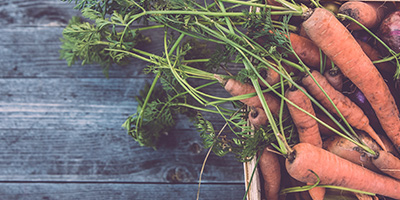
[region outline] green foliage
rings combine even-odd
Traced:
[[[61,38],[62,45],[61,47],[60,54],[61,58],[66,60],[69,66],[80,60],[82,65],[96,63],[100,64],[103,68],[106,74],[109,67],[115,63],[121,65],[127,64],[129,62],[127,53],[112,51],[107,50],[109,49],[124,50],[131,49],[135,47],[150,42],[149,38],[142,35],[136,30],[131,29],[127,26],[129,17],[129,15],[123,16],[117,12],[114,13],[109,20],[102,17],[101,13],[90,8],[83,8],[82,13],[83,17],[96,21],[94,23],[84,22],[80,17],[73,17],[67,26],[63,31],[63,38]],[[116,30],[121,26],[126,28],[121,31]]]
[[[60,52],[61,57],[71,65],[78,61],[83,65],[95,63],[100,64],[105,72],[114,64],[125,65],[133,58],[141,59],[150,63],[145,69],[144,73],[157,74],[153,83],[142,89],[136,99],[138,105],[134,114],[129,117],[122,126],[126,129],[129,135],[142,146],[157,148],[161,137],[175,128],[177,116],[182,115],[188,117],[202,138],[206,148],[212,148],[213,152],[221,157],[231,152],[242,162],[248,161],[260,150],[269,144],[277,140],[270,126],[253,131],[247,122],[247,112],[243,110],[243,103],[238,101],[224,100],[211,94],[205,94],[200,88],[210,86],[206,84],[196,87],[192,84],[191,79],[202,79],[216,83],[214,73],[221,71],[229,71],[228,64],[233,63],[237,64],[249,61],[256,66],[261,62],[255,58],[273,57],[277,59],[284,57],[286,51],[278,52],[277,49],[286,49],[289,40],[285,37],[288,29],[285,25],[290,17],[283,16],[283,24],[281,29],[277,29],[270,19],[270,13],[267,9],[256,15],[247,11],[236,12],[240,5],[227,6],[224,10],[215,2],[208,4],[204,0],[203,5],[190,0],[61,0],[76,3],[75,8],[81,10],[83,19],[76,17],[72,18],[63,32],[62,44]],[[139,50],[140,45],[150,42],[150,38],[142,35],[143,29],[154,29],[163,28],[165,35],[165,50],[161,56]],[[214,123],[203,116],[203,112],[213,113],[225,119],[226,126],[217,131]],[[254,79],[256,75],[254,71],[247,69],[243,69],[236,75],[237,79],[243,82],[248,82],[250,77]],[[267,37],[267,45],[258,45],[254,40]],[[205,107],[213,100],[223,102],[213,105],[211,109]],[[245,30],[250,30],[249,34],[245,34],[236,25],[241,24]],[[133,26],[140,23],[147,25],[151,23],[156,25],[141,27]],[[175,37],[171,30],[176,33],[185,35],[181,37]],[[232,11],[235,16],[224,17],[227,13]],[[276,34],[270,34],[271,29]],[[196,63],[192,60],[201,60]]]
[[[273,23],[271,17],[271,13],[270,9],[262,9],[258,15],[252,15],[251,16],[249,12],[245,12],[248,14],[249,20],[244,23],[243,26],[244,29],[248,30],[248,36],[254,40],[258,42],[271,54],[279,58],[283,56],[282,55],[286,57],[288,52],[289,54],[291,49],[287,48],[290,46],[290,41],[288,38],[289,33],[289,29],[287,25],[291,16],[287,15],[282,16],[282,24],[277,29],[275,24]],[[276,51],[280,48],[280,52]]]

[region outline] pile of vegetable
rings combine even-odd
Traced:
[[[173,129],[179,116],[188,116],[204,141],[204,146],[218,155],[233,154],[243,163],[256,158],[262,175],[263,199],[335,199],[339,197],[349,199],[400,199],[400,88],[400,10],[399,3],[391,2],[267,0],[263,1],[219,0],[212,1],[164,0],[63,0],[76,3],[76,8],[81,10],[83,18],[74,17],[63,32],[61,56],[70,65],[79,60],[83,63],[100,63],[105,72],[115,64],[127,64],[133,59],[140,59],[149,63],[143,73],[154,74],[153,82],[147,86],[137,98],[137,111],[127,119],[123,126],[139,144],[152,147],[156,149],[165,133]],[[151,40],[145,33],[150,30],[164,33],[163,53],[159,55],[142,50],[143,45]],[[214,123],[220,119],[224,124]]]

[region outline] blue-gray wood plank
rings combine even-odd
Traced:
[[[65,61],[59,59],[60,38],[63,28],[71,17],[78,14],[73,5],[57,0],[0,0],[0,148],[0,199],[185,199],[195,199],[201,166],[207,152],[201,145],[201,139],[185,119],[180,119],[177,128],[164,139],[168,142],[156,150],[140,146],[129,137],[121,125],[128,116],[134,112],[137,103],[133,100],[145,83],[152,80],[151,76],[140,73],[146,62],[134,61],[129,67],[113,66],[110,71],[110,78],[106,80],[99,66],[95,65],[82,66],[78,64],[68,67]],[[212,154],[207,161],[202,180],[200,199],[242,199],[244,194],[243,173],[242,164],[236,161],[232,156],[218,157]],[[155,43],[146,48],[156,52],[163,48]],[[153,39],[161,37],[154,33]]]

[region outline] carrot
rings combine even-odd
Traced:
[[[276,154],[268,150],[268,147],[263,150],[259,160],[259,165],[262,175],[264,182],[264,190],[265,198],[268,200],[277,200],[279,199],[279,195],[281,179],[281,167],[279,162],[278,157]]]
[[[318,71],[313,70],[311,73],[312,75],[322,88],[327,94],[349,124],[357,129],[362,130],[369,134],[384,150],[385,148],[383,143],[377,134],[369,124],[369,120],[360,107],[359,107],[347,97],[338,91],[333,88],[328,82],[325,77],[321,75]],[[318,100],[331,112],[338,114],[336,110],[329,100],[318,86],[314,81],[311,76],[307,76],[303,77],[302,82],[305,87],[309,92],[312,95]]]
[[[319,49],[310,39],[306,38],[294,33],[290,33],[290,41],[294,51],[305,64],[310,67],[314,69],[318,69],[319,70],[321,63],[321,58]],[[289,59],[293,60],[297,60],[295,56],[293,55],[289,55]],[[328,61],[327,59],[326,63],[330,63],[329,59]]]
[[[400,159],[396,157],[392,154],[388,152],[382,151],[378,151],[378,152],[377,156],[372,159],[372,163],[379,169],[384,173],[392,177],[400,180]]]
[[[260,127],[261,126],[266,126],[268,123],[268,119],[265,113],[263,108],[261,107],[251,107],[248,116],[250,124],[252,124],[256,129]]]
[[[316,146],[322,148],[322,141],[320,133],[318,127],[317,121],[310,116],[304,112],[305,111],[311,114],[311,115],[315,116],[315,112],[312,106],[310,99],[300,90],[294,87],[290,87],[285,93],[285,97],[294,104],[304,110],[300,110],[293,105],[287,102],[287,106],[298,133],[300,142],[308,143]],[[323,200],[325,193],[325,188],[316,187],[308,191],[313,200],[319,200],[317,199]]]
[[[327,80],[336,90],[341,92],[343,88],[343,79],[344,79],[343,75],[340,71],[340,70],[336,68],[334,68],[327,70],[324,74],[324,75]]]
[[[315,183],[318,181],[317,174],[321,184],[334,185],[378,194],[396,199],[400,199],[400,182],[390,177],[379,174],[353,163],[323,149],[307,143],[299,143],[292,148],[293,152],[289,155],[285,162],[286,168],[289,174],[296,179],[302,182]]]
[[[382,57],[380,53],[375,49],[367,43],[360,40],[356,39],[359,44],[363,50],[364,52],[370,59],[372,61],[380,60]],[[395,70],[395,66],[388,62],[382,62],[384,63],[379,63],[375,64],[379,71],[385,71],[390,73],[394,73],[396,69]]]
[[[300,110],[288,102],[287,101],[287,106],[294,124],[296,125],[297,131],[299,135],[299,141],[307,143],[314,145],[318,147],[322,147],[322,141],[319,130],[317,121],[310,116],[304,112]],[[311,115],[315,116],[315,112],[313,108],[312,104],[309,98],[300,90],[294,87],[292,87],[285,91],[285,97],[294,104],[311,114]]]
[[[259,71],[260,74],[269,85],[273,85],[279,82],[280,81],[280,77],[279,73],[274,70],[270,68],[263,68],[259,69]],[[266,87],[266,84],[260,80],[259,82],[261,86]]]
[[[324,139],[324,144],[323,148],[332,153],[340,157],[362,166],[373,171],[378,172],[379,172],[378,168],[372,163],[372,158],[367,155],[358,148],[355,144],[348,140],[340,136],[335,135],[325,140]]]
[[[350,1],[346,2],[341,5],[338,12],[341,14],[344,14],[349,16],[356,20],[366,27],[369,28],[373,28],[377,26],[383,19],[385,15],[386,12],[387,14],[388,7],[383,4],[385,3],[372,2]],[[360,26],[353,22],[347,23],[348,25],[347,29],[354,30],[363,30]]]
[[[224,87],[226,91],[228,91],[232,96],[236,96],[248,94],[256,92],[255,88],[250,84],[240,82],[240,81],[233,79],[230,79],[222,81],[219,82],[225,83]],[[263,93],[264,98],[265,98],[269,108],[274,115],[277,116],[279,112],[280,104],[280,100],[268,93]],[[250,107],[261,107],[262,109],[262,105],[260,100],[258,96],[254,96],[252,97],[239,100]]]
[[[379,72],[368,57],[364,53],[360,46],[345,27],[336,18],[331,12],[321,8],[317,8],[303,24],[307,34],[314,43],[340,68],[341,72],[361,90],[373,108],[383,129],[396,147],[400,152],[400,122],[399,111],[387,85]]]

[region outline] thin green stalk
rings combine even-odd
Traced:
[[[137,30],[135,31],[142,31],[156,29],[160,28],[164,28],[166,26],[162,25],[151,25],[153,26],[147,26],[133,29],[135,30],[133,31]]]
[[[285,155],[287,155],[288,151],[290,151],[290,149],[285,149],[287,143],[285,139],[286,138],[281,138],[276,135],[280,132],[276,124],[273,116],[270,109],[269,108],[268,104],[265,99],[262,91],[258,82],[258,78],[254,77],[250,77],[250,79],[255,89],[257,94],[261,101],[261,103],[266,114],[272,129],[275,134],[277,141],[278,141],[279,149]],[[245,66],[246,70],[257,72],[256,68],[253,66],[251,62],[243,52],[239,49],[237,49],[238,52],[243,55],[244,58],[243,63]]]
[[[181,34],[178,38],[174,43],[169,52],[168,53],[169,58],[178,46],[184,37],[186,35],[182,33]]]
[[[115,49],[105,48],[104,50],[117,52],[129,54],[131,56],[135,58],[137,58],[147,62],[155,64],[160,64],[157,61],[149,59],[134,53],[124,50]]]
[[[382,63],[390,61],[394,59],[398,59],[400,57],[400,53],[397,53],[397,54],[387,57],[383,58],[379,60],[371,61],[375,64]]]
[[[145,15],[146,13],[145,11],[141,13],[133,16],[133,18],[126,24],[121,36],[120,43],[122,46],[124,36],[126,33],[130,25],[134,22],[139,18]]]
[[[232,113],[227,113],[217,110],[219,111],[204,108],[184,103],[172,103],[171,106],[181,106],[194,109],[200,111],[208,112],[211,113],[220,114],[228,116],[232,115]]]
[[[240,17],[245,16],[245,14],[241,12],[229,12],[225,13],[219,12],[213,12],[207,11],[209,12],[201,11],[196,11],[178,10],[164,10],[160,11],[154,10],[156,11],[147,11],[146,14],[149,15],[201,15],[219,17]]]
[[[160,70],[156,75],[148,92],[141,109],[139,113],[137,122],[136,123],[136,129],[138,129],[138,127],[141,127],[143,112],[144,114],[145,107],[146,107],[152,93],[159,78],[160,78],[161,72]]]
[[[175,67],[177,61],[178,63],[178,60],[175,61],[173,66],[169,57],[168,51],[167,38],[167,31],[165,31],[164,42],[164,50],[166,53],[166,60],[168,67],[169,65],[170,70],[178,82],[185,90],[189,91],[189,94],[196,100],[201,104],[203,104],[203,105],[207,103],[207,101],[198,95],[197,94],[193,88],[176,72]]]
[[[197,63],[204,62],[208,62],[211,60],[207,58],[203,58],[205,59],[194,59],[186,60],[182,60],[182,63]]]
[[[339,186],[327,185],[318,185],[318,187],[320,187],[332,189],[351,192],[364,194],[373,196],[377,195],[375,193],[367,192],[359,190],[343,187]],[[308,185],[304,186],[299,186],[282,189],[280,192],[280,194],[285,194],[297,192],[302,192],[307,191],[313,188],[313,186],[311,185]]]
[[[183,33],[193,38],[194,38],[206,41],[211,42],[218,44],[223,44],[223,42],[209,38],[198,35],[178,29],[170,25],[166,24],[163,25],[168,26],[166,27],[170,28],[180,33]]]
[[[230,30],[231,33],[234,33],[233,27],[229,18],[228,17],[224,17],[225,20],[229,30]],[[226,12],[224,5],[222,1],[219,1],[218,4],[220,8],[223,13],[227,13]]]
[[[169,99],[160,110],[159,115],[158,113],[157,118],[160,117],[160,116],[166,108],[170,105],[172,101],[181,96],[185,95],[189,93],[188,91],[184,91],[186,92],[179,93]],[[212,81],[214,82],[209,82],[200,86],[196,87],[195,89],[199,90],[199,89],[210,86],[211,85],[218,83],[218,81]]]
[[[241,5],[257,7],[264,8],[269,8],[273,10],[282,10],[284,11],[289,10],[286,7],[280,6],[267,5],[267,4],[254,3],[247,1],[231,0],[221,0],[219,1],[230,3]]]

